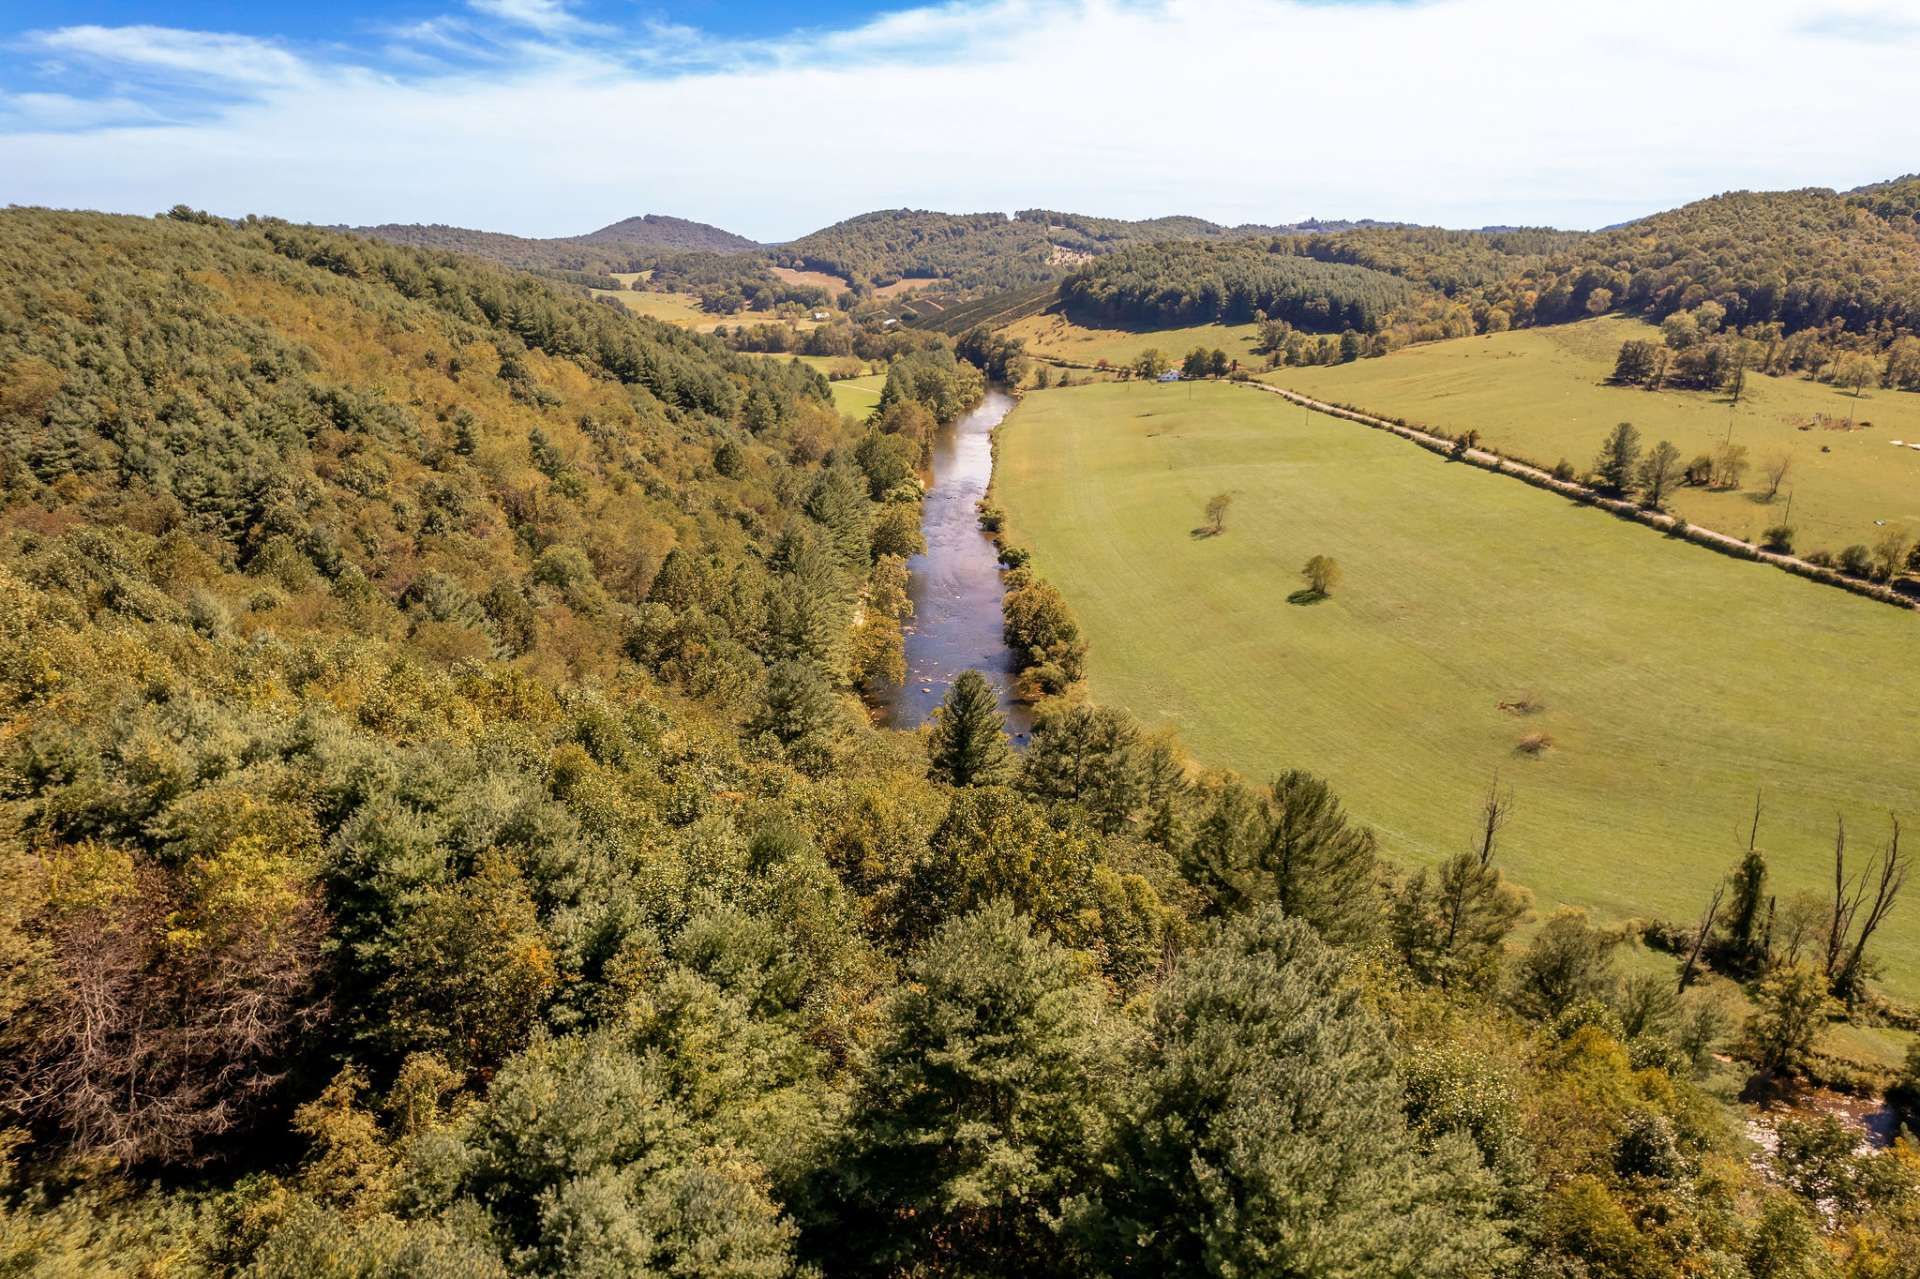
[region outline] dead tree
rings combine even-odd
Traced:
[[[1828,970],[1832,989],[1852,1008],[1865,978],[1866,951],[1869,941],[1891,911],[1904,884],[1908,866],[1900,851],[1900,824],[1897,817],[1891,817],[1891,837],[1877,860],[1862,873],[1845,904],[1845,918],[1849,926],[1858,918],[1859,923],[1850,946],[1845,945],[1845,933],[1840,933],[1844,954],[1837,971]],[[1841,917],[1840,901],[1836,900],[1836,918]],[[1836,875],[1839,883],[1840,869],[1837,864]]]
[[[1692,946],[1679,976],[1677,993],[1684,993],[1693,979],[1699,958],[1711,933],[1726,887],[1724,879],[1716,886],[1697,932]]]

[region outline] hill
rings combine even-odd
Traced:
[[[336,231],[413,248],[467,255],[515,268],[548,272],[576,272],[600,276],[644,270],[650,255],[631,245],[588,242],[576,239],[535,239],[494,232],[434,224],[385,224],[376,226],[327,228]]]
[[[1777,323],[1784,333],[1815,329],[1862,338],[1920,324],[1920,240],[1848,197],[1824,188],[1779,192],[1734,192],[1702,200],[1590,236],[1488,292],[1488,304],[1509,308],[1516,322],[1555,322],[1610,308],[1630,311],[1656,320],[1707,301],[1724,309],[1724,323],[1733,329]]]
[[[786,265],[819,270],[880,287],[908,278],[941,278],[966,291],[1022,289],[1062,277],[1076,264],[1128,245],[1163,241],[1229,239],[1250,233],[1186,215],[1130,221],[1038,209],[1021,210],[1010,217],[1000,213],[952,214],[898,208],[856,216],[777,247],[776,255]]]
[[[580,243],[630,245],[669,250],[723,253],[752,251],[762,247],[755,242],[712,225],[665,215],[647,214],[622,220],[573,239]]]
[[[662,254],[728,254],[750,252],[760,247],[752,241],[710,225],[668,216],[648,214],[623,220],[578,237],[534,238],[434,224],[396,224],[332,229],[412,247],[460,253],[523,269],[600,275],[644,271]]]

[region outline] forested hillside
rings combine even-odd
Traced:
[[[482,262],[265,220],[229,224],[182,209],[153,220],[16,209],[0,213],[0,1274],[334,1277],[936,1275],[1825,1276],[1914,1250],[1912,1151],[1861,1154],[1819,1122],[1780,1127],[1783,1152],[1818,1150],[1820,1178],[1749,1163],[1730,1114],[1699,1082],[1726,1046],[1775,1083],[1808,1071],[1827,990],[1865,998],[1867,944],[1825,975],[1745,915],[1700,940],[1703,966],[1776,965],[1739,1040],[1721,1006],[1669,973],[1617,969],[1622,935],[1563,912],[1516,937],[1528,903],[1498,870],[1505,791],[1457,797],[1474,846],[1427,873],[1391,867],[1325,784],[1279,760],[1258,780],[1204,774],[1122,712],[1069,698],[1043,705],[1025,755],[1012,754],[983,680],[960,678],[930,733],[872,729],[854,691],[895,680],[927,439],[981,395],[982,376],[935,335],[901,335],[870,422],[835,415],[823,379]],[[1084,651],[1063,598],[1029,573],[1012,578],[1006,632],[1039,685],[1071,686]],[[1275,254],[1374,303],[1379,272]],[[1765,861],[1741,865],[1757,902]]]
[[[1365,267],[1319,261],[1292,253],[1288,240],[1250,240],[1224,244],[1177,242],[1123,250],[1076,270],[1061,285],[1061,300],[1069,313],[1110,322],[1170,326],[1209,322],[1245,323],[1258,313],[1317,332],[1376,332],[1391,314],[1411,301],[1416,291],[1403,279]]]
[[[1035,209],[1021,210],[1010,218],[1000,213],[958,215],[905,209],[878,211],[851,218],[778,247],[780,260],[881,286],[902,278],[945,278],[963,290],[1019,288],[1062,277],[1077,262],[1135,244],[1177,240],[1235,238],[1248,229],[1230,229],[1197,217],[1173,216],[1141,220],[1105,218]]]
[[[1824,328],[1859,335],[1881,334],[1920,323],[1920,240],[1848,198],[1823,188],[1784,192],[1736,192],[1703,200],[1583,239],[1517,278],[1497,301],[1519,318],[1544,323],[1612,309],[1634,310],[1654,319],[1710,301],[1724,308],[1726,324],[1739,327],[1777,322],[1787,332]]]
[[[523,269],[580,272],[598,275],[646,270],[663,254],[725,254],[751,252],[759,247],[755,242],[710,225],[669,216],[648,214],[623,220],[578,237],[535,238],[439,225],[400,224],[334,229],[402,245],[464,254]]]
[[[754,241],[712,225],[666,215],[647,214],[624,219],[576,238],[583,243],[629,245],[669,250],[711,252],[749,252],[761,247]]]

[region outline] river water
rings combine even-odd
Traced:
[[[911,729],[923,723],[942,701],[952,680],[965,669],[979,669],[995,687],[1014,742],[1024,744],[1032,721],[1028,709],[1012,700],[1014,657],[1002,640],[1002,574],[994,545],[979,526],[977,508],[992,476],[991,432],[1015,405],[1011,397],[996,387],[969,413],[938,431],[932,442],[932,485],[922,504],[922,530],[927,550],[909,560],[909,594],[915,610],[904,629],[907,679],[883,707],[888,726]]]

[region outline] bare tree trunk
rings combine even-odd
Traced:
[[[1692,981],[1698,960],[1709,936],[1725,891],[1725,884],[1723,880],[1715,889],[1698,931],[1692,947],[1679,977],[1677,993],[1683,993]]]
[[[1890,912],[1906,879],[1907,865],[1900,853],[1900,826],[1898,818],[1893,817],[1890,840],[1879,861],[1877,874],[1869,875],[1875,882],[1872,902],[1837,977],[1837,983],[1850,1011],[1856,1001],[1866,949],[1871,937]]]

